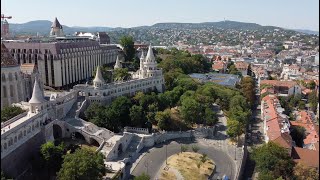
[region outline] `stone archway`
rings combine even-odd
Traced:
[[[53,135],[54,139],[58,139],[62,138],[62,129],[59,125],[55,124],[53,124]]]
[[[100,146],[99,142],[95,139],[94,138],[90,138],[90,145],[92,145],[98,147]]]
[[[86,141],[85,137],[79,132],[75,132],[74,135],[75,139],[82,140]]]

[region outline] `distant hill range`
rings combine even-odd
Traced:
[[[319,35],[319,31],[315,31],[302,29],[291,29],[297,32],[305,33],[306,34],[310,34]]]
[[[38,33],[41,35],[48,35],[51,29],[52,22],[47,20],[37,20],[35,21],[31,21],[26,23],[16,24],[10,24],[10,31],[14,34],[30,34],[35,35]],[[108,27],[79,27],[77,26],[71,27],[63,25],[63,29],[65,34],[72,34],[79,31],[88,32],[108,31],[109,30],[113,28]]]
[[[278,29],[283,29],[283,28],[272,26],[262,26],[258,24],[254,23],[250,23],[233,21],[222,21],[218,22],[214,22],[192,23],[158,23],[151,26],[145,26],[133,27],[131,28],[138,29],[158,28],[165,29],[171,29],[192,28],[219,28],[223,29],[248,30],[255,30]],[[10,31],[16,34],[31,34],[35,35],[37,32],[41,35],[49,35],[50,29],[52,22],[47,20],[37,20],[35,21],[31,21],[26,23],[18,24],[10,24]],[[81,27],[77,26],[71,27],[63,25],[65,35],[66,34],[73,34],[74,32],[81,31],[88,32],[107,31],[114,30],[125,29],[127,28],[116,27],[118,28],[104,27]],[[300,30],[296,29],[292,31],[300,32],[308,34],[319,34],[319,32],[307,30]]]

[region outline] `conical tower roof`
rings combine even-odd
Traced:
[[[51,27],[52,28],[56,27],[61,28],[62,28],[62,27],[57,18],[55,16],[55,19]]]
[[[145,61],[146,62],[155,62],[155,59],[151,45],[150,43],[149,47]]]
[[[18,66],[18,63],[16,61],[9,52],[9,51],[2,42],[1,45],[1,68],[8,67],[14,67]]]
[[[47,101],[44,99],[42,90],[41,90],[39,85],[38,83],[37,76],[35,79],[33,90],[32,96],[30,100],[29,101],[30,104],[40,104]]]
[[[98,66],[97,69],[95,77],[93,81],[94,82],[100,83],[104,83],[105,82],[103,78],[102,74],[100,70],[100,66]]]
[[[114,69],[118,68],[122,68],[122,66],[119,59],[119,56],[117,56],[116,62],[114,68]]]
[[[143,68],[143,64],[145,57],[144,58],[144,53],[145,52],[141,51],[140,64],[140,70],[144,69]]]

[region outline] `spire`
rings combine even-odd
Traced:
[[[119,56],[117,56],[116,62],[114,68],[114,69],[121,68],[122,68],[119,58]]]
[[[150,43],[149,47],[145,61],[146,62],[155,62],[155,59],[151,45]]]
[[[38,83],[37,77],[36,75],[35,80],[33,90],[32,96],[30,100],[29,101],[30,104],[40,104],[46,101],[43,96],[43,93]]]
[[[97,69],[95,77],[93,81],[95,83],[104,83],[105,82],[102,75],[100,70],[100,66],[98,66]]]
[[[51,27],[52,28],[57,27],[55,28],[60,28],[61,30],[62,27],[57,18],[56,16],[55,19]]]
[[[145,59],[143,50],[141,51],[140,64],[140,70],[143,70],[143,65],[144,59]]]

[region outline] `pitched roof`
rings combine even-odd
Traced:
[[[319,155],[318,151],[308,149],[297,147],[293,147],[292,153],[291,155],[293,159],[295,162],[299,162],[307,166],[312,167],[319,168]]]
[[[222,61],[218,61],[216,62],[212,65],[212,69],[215,70],[224,70],[222,69],[226,68],[226,66],[224,62]]]
[[[291,149],[292,145],[292,139],[290,135],[288,134],[290,133],[282,133],[279,137],[273,140],[273,142],[274,142],[285,148],[290,149]]]
[[[149,45],[149,47],[146,57],[145,62],[155,62],[155,59],[151,45]]]
[[[261,80],[260,84],[263,85],[261,84],[266,84],[274,86],[279,86],[277,87],[283,86],[281,87],[286,87],[290,88],[298,84],[294,81],[286,81],[270,80]]]
[[[102,75],[100,70],[100,66],[98,66],[97,69],[95,77],[93,81],[93,82],[104,83],[105,82]]]
[[[44,99],[42,90],[41,90],[39,85],[38,83],[37,76],[35,79],[33,90],[32,96],[30,100],[29,101],[30,104],[40,104],[47,101]]]
[[[9,51],[3,43],[1,43],[1,68],[8,67],[14,67],[18,66],[18,63],[16,61],[9,52]]]

